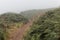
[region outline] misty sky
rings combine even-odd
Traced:
[[[59,7],[60,5],[60,0],[0,0],[0,14],[6,12],[19,12],[27,10],[36,9],[43,9],[48,8]]]

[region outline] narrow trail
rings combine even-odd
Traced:
[[[29,22],[21,27],[22,28],[18,28],[18,29],[13,35],[15,36],[13,36],[8,40],[23,40],[24,34],[27,32],[25,31],[29,31],[28,30],[31,26],[32,25],[34,20],[35,20],[36,16],[35,18],[34,16],[31,21],[30,19]],[[36,17],[38,17],[42,16],[44,14],[41,14]]]

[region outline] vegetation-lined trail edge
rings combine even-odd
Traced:
[[[43,13],[38,14],[36,17],[35,17],[33,17],[31,21],[30,19],[28,23],[23,25],[22,27],[18,28],[18,29],[15,33],[11,34],[15,36],[10,36],[12,37],[8,40],[23,40],[24,38],[23,39],[25,32],[26,34],[26,30],[27,32],[29,28],[30,30],[30,28],[33,23],[33,20],[34,22],[37,16],[37,18],[38,18],[43,15],[45,14]]]

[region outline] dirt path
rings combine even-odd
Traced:
[[[23,25],[20,29],[19,27],[18,29],[13,35],[15,36],[13,36],[8,40],[23,40],[24,34],[27,32],[25,31],[29,31],[28,30],[31,26],[33,23],[33,22],[35,19],[35,17],[32,18],[33,20],[30,20],[27,24]],[[38,16],[38,17],[43,15],[41,14],[39,15]]]
[[[32,24],[32,22],[30,22],[28,23],[27,24],[20,28],[19,29],[17,32],[16,36],[11,40],[22,40],[25,32]]]

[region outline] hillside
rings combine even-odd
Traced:
[[[55,10],[46,12],[46,14],[38,19],[36,23],[35,21],[31,28],[27,34],[24,38],[26,38],[23,40],[60,40],[60,8],[56,9]]]
[[[42,10],[38,11],[40,10],[27,10],[29,11],[25,11],[20,14],[15,13],[11,12],[3,13],[5,14],[0,15],[0,30],[1,34],[0,32],[0,38],[1,40],[5,40],[9,39],[11,35],[14,36],[13,34],[16,33],[17,30],[24,25],[28,26],[27,25],[26,23],[27,23],[28,21],[29,27],[31,23],[32,26],[32,20],[30,19],[34,19],[33,18],[33,17],[35,17],[34,20],[35,19],[38,18],[34,16],[38,15],[36,14],[40,14],[38,13],[42,12]],[[29,25],[29,19],[31,22]],[[18,35],[17,33],[16,36]],[[23,28],[22,27],[22,29],[23,29]],[[19,33],[19,32],[18,31],[18,33]],[[2,35],[3,35],[3,36],[2,37]]]
[[[28,10],[28,11],[21,12],[20,14],[14,13],[13,12],[8,12],[1,15],[0,15],[0,40],[8,40],[9,39],[10,40],[11,37],[13,40],[16,40],[17,39],[19,40],[19,39],[22,39],[23,37],[25,32],[27,32],[28,30],[27,30],[28,27],[28,29],[31,28],[31,30],[29,30],[29,32],[27,33],[27,35],[24,40],[45,40],[45,38],[46,38],[46,40],[48,40],[47,38],[49,36],[49,40],[50,40],[50,36],[52,40],[52,37],[51,36],[55,36],[53,34],[55,33],[55,34],[58,34],[58,33],[55,33],[55,31],[54,31],[55,29],[53,30],[51,28],[54,28],[55,26],[54,25],[57,25],[58,26],[59,23],[58,23],[60,19],[59,19],[59,16],[60,16],[59,12],[60,10],[59,9],[55,9],[56,10],[50,11],[51,9],[42,9],[42,10]],[[46,13],[46,15],[42,16],[44,14]],[[43,35],[43,37],[41,38],[41,35]],[[57,29],[59,30],[58,28],[60,28],[59,27],[56,29],[57,30]],[[47,36],[45,37],[45,33]],[[52,33],[50,32],[53,31]],[[49,11],[47,12],[47,11]],[[36,21],[36,20],[38,20]],[[32,26],[30,27],[30,26]],[[50,27],[50,26],[52,26]],[[52,33],[54,33],[52,34]],[[16,37],[16,36],[18,36]],[[19,38],[19,37],[21,37]],[[39,17],[40,16],[40,17]],[[41,16],[42,16],[42,17]],[[39,18],[39,19],[38,18]],[[46,28],[47,28],[47,29]],[[50,30],[51,29],[51,30]],[[50,33],[51,33],[51,34]],[[44,35],[43,34],[44,34]],[[21,35],[21,36],[20,35]],[[27,37],[28,36],[28,37]],[[53,38],[54,39],[54,38]]]
[[[5,40],[7,35],[9,34],[7,33],[14,32],[14,30],[20,27],[24,24],[28,22],[27,18],[25,18],[25,17],[21,15],[16,13],[8,12],[9,13],[5,13],[1,15],[0,16],[0,40]]]

